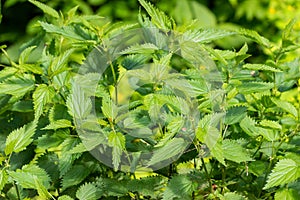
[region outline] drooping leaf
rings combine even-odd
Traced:
[[[277,162],[274,168],[271,173],[268,177],[267,183],[264,187],[264,189],[269,189],[269,188],[285,184],[292,182],[296,180],[300,177],[300,168],[298,164],[297,166],[297,163],[291,159],[282,159]]]
[[[253,160],[250,155],[245,148],[240,145],[237,141],[233,140],[226,139],[222,141],[222,146],[224,157],[224,158],[238,163],[243,162],[251,161]]]
[[[62,190],[64,190],[69,187],[78,185],[80,183],[90,174],[90,170],[85,167],[86,166],[80,165],[75,165],[63,176],[62,185]]]
[[[35,133],[36,126],[37,126],[36,122],[32,122],[32,123],[24,125],[24,126],[11,132],[8,136],[6,140],[5,154],[8,155],[12,153],[13,152],[20,152],[26,149],[26,148],[32,141],[33,140],[32,137]]]
[[[55,18],[59,18],[59,15],[57,11],[49,6],[45,4],[35,0],[29,0],[29,2],[30,2],[42,10],[43,10],[43,12],[50,15],[51,16]]]

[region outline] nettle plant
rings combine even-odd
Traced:
[[[34,0],[29,1],[44,11],[45,15],[37,24],[42,28],[35,37],[20,47],[21,53],[17,61],[11,60],[3,45],[1,50],[7,61],[0,72],[1,134],[0,153],[0,199],[57,199],[61,200],[80,199],[272,199],[297,199],[300,195],[300,158],[299,154],[300,132],[300,79],[299,58],[292,58],[299,45],[299,39],[293,35],[293,19],[283,31],[281,44],[274,44],[254,31],[245,29],[232,31],[197,27],[193,24],[177,27],[174,20],[143,0],[139,1],[150,17],[140,13],[137,24],[103,24],[99,16],[83,16],[76,13],[77,6],[65,14],[59,13],[46,5]],[[237,50],[221,50],[214,47],[213,41],[234,36],[244,36],[251,45],[255,42],[268,58],[264,63],[249,63],[248,43]]]

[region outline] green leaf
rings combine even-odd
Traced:
[[[0,193],[8,181],[8,176],[5,170],[1,169],[3,170],[0,170]]]
[[[255,93],[264,92],[268,90],[269,90],[274,87],[274,85],[273,83],[261,82],[245,82],[241,85],[237,86],[237,88],[240,93],[247,94]]]
[[[37,189],[37,180],[40,180],[39,184],[44,186],[40,186],[40,189],[42,189],[41,187],[49,188],[50,186],[50,179],[47,173],[44,169],[42,169],[36,165],[24,165],[21,170],[19,169],[15,171],[12,171],[8,172],[10,176],[24,188],[35,189]]]
[[[70,121],[65,119],[62,119],[52,122],[41,130],[49,130],[53,129],[54,130],[61,128],[65,128],[72,127],[72,125]]]
[[[247,107],[243,106],[234,106],[236,107],[232,107],[227,110],[225,117],[225,124],[231,125],[232,124],[238,123],[245,118],[247,113],[246,110],[247,112]]]
[[[51,77],[52,77],[61,73],[70,69],[67,67],[67,63],[69,58],[74,51],[74,49],[72,48],[70,49],[69,49],[60,54],[58,57],[56,57],[53,59],[49,68],[50,69],[49,73]]]
[[[63,177],[71,168],[75,160],[82,154],[78,153],[74,154],[67,153],[71,150],[77,145],[80,143],[80,139],[76,138],[69,137],[65,139],[61,145],[62,147],[61,154],[59,162],[59,165],[60,177]]]
[[[263,119],[260,123],[260,126],[267,127],[273,129],[283,130],[282,129],[282,127],[278,122],[264,119],[264,121]]]
[[[149,54],[153,53],[158,50],[160,49],[154,44],[150,43],[144,43],[146,44],[141,44],[133,45],[122,51],[121,54]]]
[[[188,31],[184,32],[182,36],[184,41],[192,41],[198,43],[208,43],[212,41],[236,34],[235,32],[224,30],[219,29],[205,28],[207,29],[203,29],[194,31]]]
[[[296,180],[300,177],[300,168],[298,164],[297,166],[297,163],[291,159],[282,159],[277,162],[274,168],[271,173],[268,177],[267,183],[264,187],[264,189],[269,189],[269,188],[285,184],[292,182]]]
[[[5,154],[8,155],[12,153],[13,152],[20,152],[26,149],[26,148],[32,141],[33,140],[32,137],[35,133],[36,126],[36,122],[35,122],[24,125],[23,127],[22,127],[11,132],[8,136],[6,140]]]
[[[224,155],[224,153],[222,147],[222,140],[218,140],[216,144],[215,144],[213,149],[211,149],[211,152],[212,156],[213,156],[221,163],[225,166],[226,166]]]
[[[108,98],[103,98],[102,105],[102,111],[105,116],[106,117],[112,121],[117,117],[118,112],[118,108],[115,104],[112,99]]]
[[[240,29],[235,31],[240,34],[253,40],[259,44],[264,45],[262,46],[270,47],[271,45],[270,41],[264,37],[260,36],[256,31],[247,29]]]
[[[18,69],[13,67],[12,67],[8,67],[3,69],[0,71],[0,82],[4,81],[4,80],[9,78],[15,75],[16,73],[17,75]]]
[[[294,105],[286,101],[281,100],[273,98],[272,97],[272,101],[276,104],[276,106],[291,114],[296,118],[298,117],[298,112],[296,108],[295,109]]]
[[[19,101],[13,104],[12,108],[11,109],[12,111],[21,112],[32,112],[33,110],[33,104],[32,100],[22,100],[24,101]]]
[[[151,17],[151,21],[159,28],[163,29],[164,30],[170,30],[173,28],[174,24],[174,23],[173,19],[169,18],[165,13],[156,8],[150,3],[149,3],[144,0],[139,0],[139,2],[144,8],[150,16]]]
[[[260,70],[264,71],[277,72],[282,72],[281,70],[264,64],[252,64],[246,63],[248,64],[243,65],[243,68],[251,70]]]
[[[40,179],[39,179],[36,177],[34,177],[35,184],[36,188],[35,188],[38,192],[39,196],[43,198],[44,199],[48,199],[52,196],[51,195],[47,190],[45,186],[41,183]]]
[[[0,93],[5,94],[9,94],[14,96],[21,97],[25,95],[28,92],[34,89],[34,87],[35,81],[33,76],[28,74],[24,74],[21,76],[20,74],[20,76],[18,75],[7,79],[0,83]]]
[[[62,185],[62,190],[64,190],[69,187],[78,185],[80,183],[90,174],[90,170],[88,169],[83,165],[75,165],[63,176]]]
[[[32,96],[34,105],[35,115],[35,119],[38,119],[41,115],[43,112],[44,107],[46,104],[51,102],[55,94],[55,91],[53,87],[45,85],[46,84],[42,84],[37,87]]]
[[[110,132],[108,136],[108,144],[111,148],[112,147],[112,159],[113,165],[115,170],[117,170],[121,161],[121,157],[124,149],[125,149],[125,140],[126,140],[124,135],[123,134],[119,132],[115,133],[116,132]]]
[[[294,189],[287,188],[283,188],[281,189],[277,191],[276,191],[274,199],[277,200],[298,200],[299,196],[298,197],[298,192]]]
[[[88,150],[83,143],[80,143],[77,145],[69,151],[66,153],[73,154],[78,153],[82,153],[88,151]]]
[[[74,199],[67,195],[62,195],[64,196],[61,196],[57,199],[60,200],[74,200]]]
[[[23,51],[22,52],[20,55],[19,60],[19,65],[21,65],[20,68],[26,63],[29,57],[32,52],[36,47],[37,46],[31,46],[27,48]]]
[[[205,143],[210,150],[212,150],[218,141],[220,137],[221,137],[220,132],[217,128],[210,126],[209,127],[202,129],[204,128],[198,128],[196,134],[197,139],[201,142]]]
[[[69,25],[70,26],[65,26],[61,27],[55,26],[55,25],[44,22],[39,21],[40,24],[46,32],[51,33],[52,33],[64,36],[64,37],[79,40],[84,40],[86,39],[76,33],[76,31],[74,27]]]
[[[153,199],[158,199],[159,193],[156,192],[158,188],[162,187],[161,186],[166,184],[167,180],[168,179],[161,177],[163,176],[150,176],[152,177],[147,177],[139,179],[135,179],[128,181],[126,185],[130,192],[137,192],[141,195],[145,196],[149,196]]]
[[[224,198],[224,200],[246,200],[246,198],[241,195],[231,192],[227,192],[229,193],[225,193]]]
[[[80,83],[74,82],[72,85],[71,94],[68,96],[66,104],[67,105],[69,114],[75,118],[75,119],[79,119],[81,120],[87,117],[90,113],[92,109],[92,104],[91,99],[86,96],[84,92],[81,88]]]
[[[256,124],[255,121],[248,116],[246,116],[240,123],[240,127],[242,128],[245,133],[252,137],[255,137],[259,135],[257,128],[255,125]]]
[[[171,180],[169,182],[163,194],[163,200],[178,199],[183,199],[187,200],[192,199],[192,192],[196,189],[195,184],[188,176],[184,175],[176,175],[178,176],[173,176]]]
[[[80,200],[96,200],[98,199],[102,196],[98,189],[95,185],[91,183],[88,183],[83,185],[77,190],[76,195],[76,197]]]
[[[59,18],[59,15],[57,11],[45,4],[37,1],[35,0],[29,0],[29,2],[30,2],[39,8],[45,13],[50,15],[51,16],[55,18]]]
[[[232,140],[226,139],[224,140],[223,141],[222,146],[224,157],[224,158],[238,163],[242,162],[253,161],[253,160],[250,156],[250,155],[245,148],[243,148],[236,140]]]
[[[148,163],[148,166],[154,165],[166,160],[175,158],[174,160],[180,156],[185,150],[187,147],[187,141],[186,141],[182,138],[174,138],[170,140],[164,145],[165,146],[159,147],[153,151],[153,155]]]

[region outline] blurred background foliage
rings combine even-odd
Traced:
[[[282,30],[291,19],[299,17],[300,13],[300,0],[150,0],[153,4],[174,18],[177,24],[184,26],[193,22],[194,28],[213,27],[220,27],[226,29],[233,29],[242,27],[254,30],[266,37],[276,44],[281,37]],[[2,15],[0,15],[1,24],[0,25],[0,44],[9,46],[8,51],[12,58],[17,58],[20,51],[20,44],[21,44],[37,35],[41,30],[36,24],[38,20],[45,17],[40,9],[36,7],[27,0],[1,0],[0,6]],[[79,13],[89,15],[96,14],[104,17],[99,23],[104,24],[121,21],[129,23],[137,21],[137,16],[140,7],[137,0],[40,0],[59,11],[65,13],[75,6],[78,6]],[[223,39],[215,43],[219,48],[226,49],[236,49],[241,47],[245,42],[245,38],[236,36]],[[260,61],[266,58],[262,56],[268,53],[256,46],[252,46],[249,52],[254,56],[250,57],[256,61]],[[300,27],[299,21],[294,28],[299,35]]]

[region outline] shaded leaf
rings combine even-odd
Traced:
[[[27,124],[22,127],[11,132],[6,139],[6,141],[5,154],[8,155],[12,153],[13,152],[20,152],[26,149],[26,147],[33,141],[32,136],[35,134],[36,124],[34,121],[33,123]]]
[[[82,165],[75,165],[63,176],[62,185],[62,190],[64,190],[69,187],[78,185],[80,183],[89,175],[90,172],[91,171],[84,166]]]

